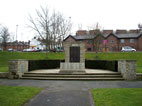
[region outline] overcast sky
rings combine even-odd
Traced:
[[[128,29],[126,30],[133,29],[137,29],[137,25],[138,23],[142,23],[142,0],[1,0],[0,3],[0,24],[7,26],[8,26],[9,30],[15,35],[16,29],[16,25],[18,25],[18,40],[24,40],[26,41],[31,39],[34,35],[35,34],[31,32],[31,29],[28,29],[25,25],[29,23],[27,17],[28,19],[28,14],[34,15],[35,13],[35,9],[39,9],[41,5],[42,6],[45,7],[46,5],[50,9],[56,9],[54,10],[59,11],[62,13],[67,17],[71,17],[71,19],[73,23],[72,33],[75,33],[76,30],[78,30],[78,25],[82,23],[82,29],[88,29],[88,26],[98,23],[101,25],[102,29]]]

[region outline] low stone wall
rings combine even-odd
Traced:
[[[142,80],[142,73],[136,73],[137,77],[137,80]]]
[[[136,75],[136,60],[118,60],[118,73],[119,71],[122,75],[124,79],[129,80],[135,80],[139,77],[140,79],[142,76],[142,75]],[[20,78],[24,73],[29,71],[29,61],[27,60],[10,60],[9,63],[9,67],[8,78]],[[79,72],[85,73],[85,64],[83,63],[61,63],[61,66],[60,70],[62,71],[59,71],[64,73],[65,71],[70,73],[72,74],[77,73],[81,73]],[[7,77],[7,73],[2,73],[0,76],[4,77],[3,78]]]
[[[28,60],[10,60],[9,63],[9,74],[8,78],[12,78],[11,79],[15,78],[19,78],[24,74],[22,73],[28,72]]]
[[[129,80],[136,80],[136,60],[118,60],[118,73],[119,71],[122,75],[124,79]]]
[[[8,72],[0,72],[0,78],[8,78]]]

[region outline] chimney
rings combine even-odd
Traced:
[[[130,35],[132,32],[132,34],[137,33],[139,33],[139,30],[137,29],[133,29],[129,30]]]
[[[116,30],[116,34],[126,34],[127,32],[127,30]]]
[[[103,30],[103,34],[108,34],[113,33],[113,30]]]
[[[95,31],[97,30],[90,30],[89,33],[91,35],[95,35]]]
[[[85,30],[78,30],[76,34],[77,35],[86,35],[87,33],[87,31]]]
[[[90,35],[94,35],[99,32],[100,32],[100,29],[96,29],[94,30],[90,30],[89,33]]]

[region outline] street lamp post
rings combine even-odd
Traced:
[[[16,25],[16,51],[18,51],[18,38],[17,40],[18,34],[17,35],[18,30],[18,25]]]

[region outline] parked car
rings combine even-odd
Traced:
[[[2,47],[1,49],[0,47],[0,51],[3,51]]]
[[[53,50],[49,50],[49,52],[56,52],[56,49],[51,49]]]
[[[23,49],[22,52],[27,52],[27,49]]]
[[[63,52],[63,51],[62,47],[57,47],[57,52]]]
[[[41,52],[43,50],[41,49],[35,49],[35,52]]]
[[[36,50],[34,49],[30,49],[32,48],[28,49],[23,49],[23,52],[34,52]]]
[[[8,51],[11,52],[15,50],[13,48],[9,48]]]
[[[125,52],[133,52],[137,50],[129,46],[125,46],[121,48],[123,49],[120,51]]]

